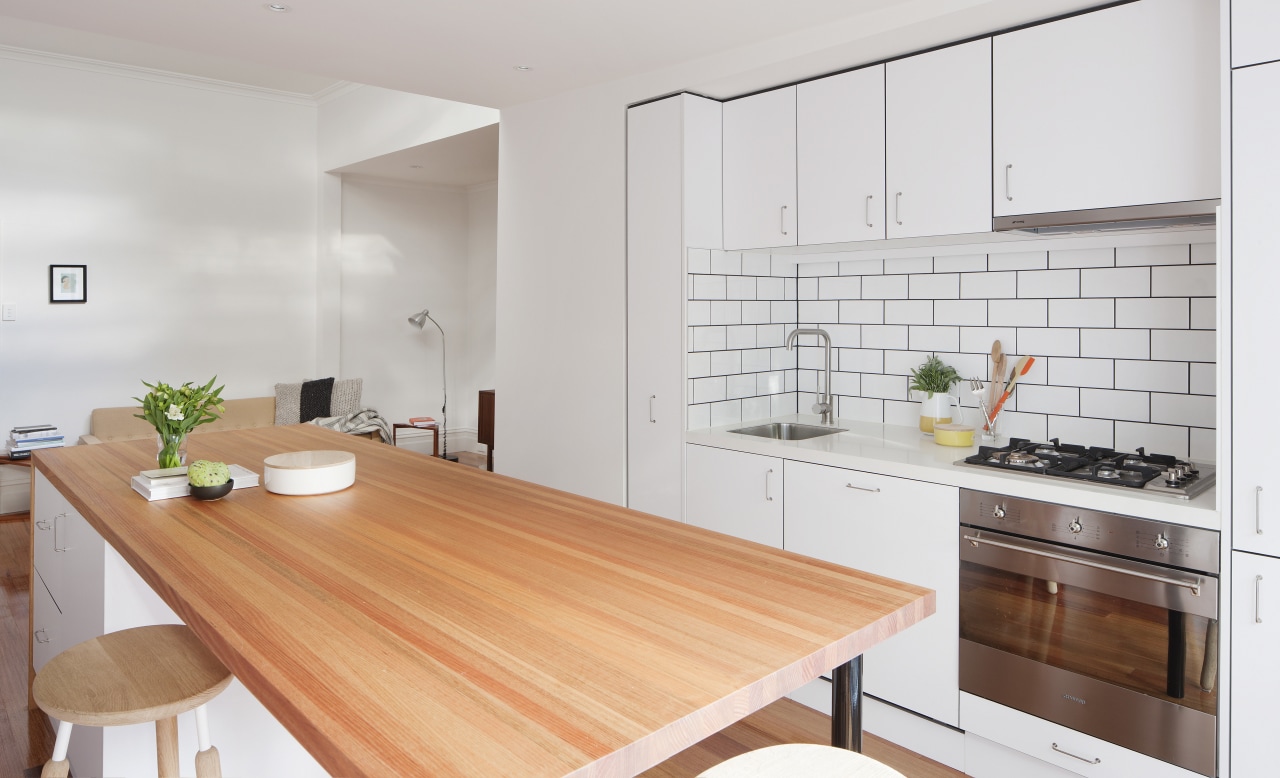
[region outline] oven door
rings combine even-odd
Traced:
[[[1215,775],[1218,583],[1214,576],[1159,566],[962,525],[960,529],[960,689],[1206,775]]]

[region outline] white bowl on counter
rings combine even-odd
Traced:
[[[316,495],[339,491],[353,485],[355,478],[355,455],[350,452],[319,450],[282,453],[268,457],[264,461],[263,485],[268,492],[285,495]]]

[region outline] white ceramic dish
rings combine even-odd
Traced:
[[[283,453],[267,457],[264,461],[263,485],[268,492],[285,495],[314,495],[335,492],[351,486],[355,479],[355,455],[349,452],[320,450]]]

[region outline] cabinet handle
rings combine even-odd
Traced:
[[[1006,195],[1007,201],[1013,201],[1014,198],[1012,197],[1010,180],[1011,174],[1012,164],[1006,164],[1005,175]]]
[[[874,195],[867,195],[865,203],[865,215],[866,225],[868,228],[872,228],[873,224],[871,220],[870,208]]]
[[[900,199],[902,195],[902,192],[897,192],[895,196],[895,220],[898,225],[902,225],[903,223],[900,216]]]
[[[66,513],[54,515],[53,528],[53,544],[55,552],[64,552],[68,549],[59,543],[59,530],[60,524],[59,519],[66,519]]]
[[[33,637],[38,644],[46,644],[50,642],[50,640],[45,629],[42,628],[37,630],[33,633]]]
[[[787,235],[788,233],[786,229],[786,211],[788,206],[782,205],[780,211],[780,230],[783,235]]]
[[[41,530],[47,531],[52,528],[48,521],[43,519],[36,520],[36,527]]]
[[[1056,743],[1052,743],[1052,749],[1057,752],[1071,757],[1087,763],[1096,765],[1101,763],[1101,758],[1088,759],[1064,750]]]
[[[1262,575],[1255,575],[1255,623],[1260,624],[1262,621],[1260,610],[1261,584],[1263,577]]]
[[[881,491],[880,488],[872,488],[853,485],[852,483],[846,483],[846,488],[848,488],[866,492],[874,493],[878,493]]]
[[[773,497],[771,495],[771,477],[773,473],[773,469],[769,469],[766,471],[765,484],[765,497],[766,501],[773,501]]]
[[[656,419],[654,417],[654,400],[656,399],[656,395],[649,395],[649,423],[656,423]]]
[[[1255,526],[1256,534],[1262,535],[1263,531],[1261,523],[1261,495],[1264,488],[1258,485],[1255,489]]]

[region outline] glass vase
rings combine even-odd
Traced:
[[[185,464],[187,453],[187,433],[158,433],[157,438],[158,453],[157,458],[159,468],[164,469],[179,467]]]

